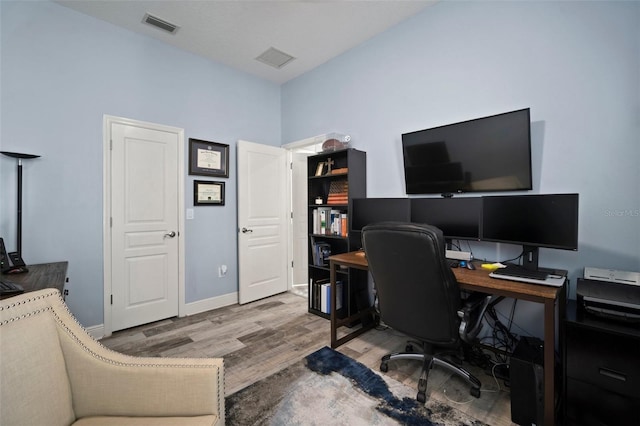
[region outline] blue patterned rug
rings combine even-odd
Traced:
[[[484,424],[444,404],[429,400],[426,405],[418,403],[415,399],[416,390],[375,372],[362,364],[328,347],[324,347],[289,367],[226,398],[226,424],[242,426],[255,425],[407,425],[459,425],[480,426]]]

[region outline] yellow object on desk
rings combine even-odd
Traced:
[[[481,268],[487,270],[493,271],[500,268],[504,268],[506,266],[500,263],[486,263],[481,265]]]

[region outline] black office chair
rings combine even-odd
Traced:
[[[461,340],[472,342],[482,327],[482,317],[492,295],[472,293],[464,301],[456,279],[445,258],[445,245],[442,231],[434,226],[408,223],[388,222],[364,226],[362,233],[362,242],[377,293],[378,312],[384,324],[418,341],[422,349],[421,353],[413,353],[413,341],[407,344],[406,352],[388,354],[382,358],[380,368],[383,372],[388,371],[388,362],[393,360],[408,359],[424,361],[418,387],[417,401],[425,402],[428,373],[434,365],[441,366],[462,377],[471,385],[470,394],[479,398],[481,384],[479,380],[453,361],[441,356],[442,349],[461,353]]]

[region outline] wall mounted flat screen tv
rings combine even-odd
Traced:
[[[532,189],[530,121],[530,108],[510,112],[403,134],[402,143],[406,190],[406,194],[444,194],[448,195],[453,193],[528,190]]]

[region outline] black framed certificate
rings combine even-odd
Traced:
[[[229,145],[190,138],[189,141],[189,175],[196,175],[222,177],[228,177],[229,159]]]
[[[204,181],[196,180],[194,183],[194,205],[225,205],[225,182]]]

